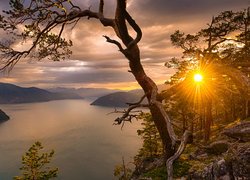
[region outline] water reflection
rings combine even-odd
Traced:
[[[13,105],[1,105],[1,107],[12,119],[0,125],[0,179],[10,179],[18,172],[21,156],[35,140],[41,140],[47,149],[55,149],[56,152],[54,164],[59,167],[59,179],[72,179],[76,180],[89,179],[113,179],[112,173],[114,165],[120,163],[122,155],[129,160],[134,156],[141,144],[141,140],[136,136],[136,131],[141,123],[135,122],[131,125],[126,125],[122,132],[120,127],[111,125],[117,114],[105,115],[114,110],[111,108],[106,108],[93,106],[89,106],[89,102],[85,100],[65,100],[63,101],[55,101],[43,103],[37,103]]]

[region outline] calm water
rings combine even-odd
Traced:
[[[140,127],[140,123],[135,121],[133,124],[127,123],[121,132],[120,126],[113,126],[112,124],[117,114],[106,115],[115,109],[95,106],[90,106],[88,100],[64,100],[62,101],[54,101],[43,103],[36,103],[12,105],[2,105],[0,106],[12,119],[4,123],[0,124],[0,180],[8,180],[19,173],[18,169],[21,165],[21,157],[34,141],[39,140],[47,150],[54,149],[56,152],[53,162],[54,166],[59,167],[59,177],[56,179],[69,180],[105,180],[114,179],[113,174],[114,165],[121,163],[122,156],[124,156],[126,161],[131,161],[141,144],[141,140],[136,134],[136,130]]]

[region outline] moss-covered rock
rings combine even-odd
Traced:
[[[198,180],[203,179],[207,180],[224,179],[249,179],[250,175],[250,143],[242,143],[240,144],[234,144],[234,146],[229,149],[227,153],[226,154],[225,152],[223,156],[218,156],[213,158],[209,157],[208,160],[213,160],[213,162],[200,161],[192,161],[188,162],[193,165],[190,169],[189,174],[189,178],[193,180]]]
[[[245,143],[237,146],[235,153],[232,153],[231,156],[231,163],[234,177],[239,178],[250,178],[250,143]]]
[[[229,146],[230,146],[228,142],[226,141],[216,141],[210,144],[210,145],[206,147],[206,152],[209,154],[220,155],[228,150]]]
[[[245,142],[249,142],[250,140],[250,122],[248,121],[243,121],[245,122],[241,122],[241,123],[229,128],[225,129],[223,133],[225,135],[231,138],[232,138]]]

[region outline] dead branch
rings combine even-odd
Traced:
[[[22,4],[23,9],[16,11],[4,11],[8,14],[10,14],[9,21],[1,18],[0,27],[4,29],[9,29],[9,27],[14,27],[18,24],[26,24],[31,25],[35,29],[29,30],[34,33],[28,34],[24,34],[25,38],[29,37],[29,38],[33,39],[33,43],[31,47],[24,51],[17,51],[7,46],[3,46],[2,43],[0,49],[4,54],[5,64],[0,69],[1,71],[10,68],[10,69],[22,58],[29,55],[38,46],[43,45],[48,42],[46,42],[46,35],[49,39],[48,33],[57,27],[61,26],[60,31],[56,39],[42,48],[50,50],[51,54],[46,54],[46,56],[56,56],[56,54],[60,54],[58,49],[63,48],[71,45],[71,43],[64,43],[67,41],[61,38],[61,37],[66,25],[75,24],[83,17],[99,19],[103,26],[107,26],[115,28],[115,24],[114,19],[105,18],[103,14],[104,1],[100,0],[99,12],[95,12],[88,9],[82,11],[80,7],[74,5],[71,1],[66,0],[54,3],[56,2],[49,0],[43,2],[31,1],[25,8]],[[67,10],[67,6],[63,3],[70,3],[71,8]],[[66,51],[66,54],[72,52],[70,51]],[[6,49],[8,49],[8,53],[5,53]],[[63,43],[63,44],[64,45],[59,45],[59,43]],[[37,14],[41,14],[41,16],[37,16]],[[64,49],[61,50],[64,51]]]
[[[123,48],[121,44],[122,43],[120,43],[117,41],[112,39],[105,35],[102,37],[106,38],[106,41],[110,43],[114,44],[118,47],[120,52],[122,52],[125,56],[126,52]]]
[[[173,180],[173,162],[180,157],[180,156],[184,150],[186,146],[189,142],[191,137],[191,132],[186,130],[184,133],[179,146],[178,149],[173,156],[168,159],[166,163],[167,168],[168,178],[166,179],[170,180]]]
[[[128,44],[127,48],[129,49],[130,48],[135,45],[141,40],[142,36],[142,32],[140,28],[133,18],[131,17],[129,13],[125,10],[125,13],[126,19],[131,26],[137,34],[136,38]]]
[[[113,125],[118,125],[122,124],[121,129],[123,128],[125,122],[127,121],[132,122],[133,117],[134,118],[138,119],[136,118],[140,115],[137,113],[142,113],[142,110],[135,110],[133,109],[145,107],[149,107],[149,105],[147,104],[141,104],[141,103],[145,97],[145,95],[143,95],[141,99],[136,103],[126,103],[130,106],[128,108],[121,111],[121,110],[114,109],[116,110],[108,114],[115,113],[120,113],[124,114],[122,116],[115,119]]]
[[[135,104],[137,105],[132,105],[128,107],[129,108],[123,111],[116,111],[116,113],[123,113],[123,115],[122,116],[115,119],[114,125],[119,125],[123,123],[122,128],[123,126],[125,121],[127,121],[131,122],[133,118],[135,118],[139,115],[137,114],[130,114],[133,113],[143,112],[141,111],[131,111],[137,108],[144,107],[149,107],[148,104]]]
[[[138,102],[134,103],[125,103],[130,106],[132,105],[141,104],[144,99],[146,98],[146,97],[145,93]]]

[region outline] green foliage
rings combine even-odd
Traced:
[[[173,167],[174,173],[174,177],[176,178],[188,175],[188,172],[191,166],[186,160],[179,160],[175,162],[174,161]],[[154,180],[163,180],[167,179],[167,171],[165,166],[164,166],[153,169],[142,176],[152,178]]]
[[[191,166],[189,162],[186,160],[182,160],[178,159],[180,160],[175,161],[173,165],[174,177],[181,177],[187,175],[188,175],[189,170]]]
[[[250,24],[249,17],[249,12],[245,11],[234,12],[230,11],[225,11],[214,17],[208,27],[201,30],[195,34],[186,34],[178,30],[171,35],[172,44],[176,47],[183,49],[183,55],[181,59],[174,58],[170,61],[166,63],[166,67],[173,67],[177,69],[177,72],[172,77],[170,81],[171,84],[174,84],[184,80],[188,74],[188,72],[198,68],[203,68],[209,64],[216,63],[237,67],[238,65],[244,72],[244,67],[240,67],[239,63],[248,62],[250,55],[250,47],[250,33],[249,28]],[[221,74],[225,75],[226,73]]]
[[[4,40],[0,42],[0,51],[1,51],[7,54],[12,55],[12,57],[17,59],[24,55],[30,54],[32,58],[34,57],[40,59],[46,58],[50,59],[54,61],[58,61],[69,57],[73,52],[69,49],[72,45],[72,41],[67,39],[63,38],[63,32],[65,28],[68,15],[68,11],[72,5],[71,1],[67,0],[48,0],[44,1],[40,0],[34,0],[25,2],[25,3],[21,0],[10,0],[10,10],[4,11],[5,15],[4,16],[0,15],[0,26],[8,35],[12,34],[12,39],[8,40],[7,42]],[[22,53],[16,51],[10,47],[8,41],[11,41],[10,44],[16,40],[20,42],[26,43],[28,41],[32,41],[33,43],[31,47]],[[23,29],[19,29],[19,24],[23,24]],[[73,22],[68,24],[74,24]]]
[[[166,97],[166,106],[169,113],[176,122],[177,127],[182,126],[182,129],[189,128],[194,133],[201,132],[206,143],[211,135],[211,129],[212,123],[223,120],[229,122],[238,118],[243,119],[250,115],[245,112],[250,105],[246,105],[248,97],[248,84],[250,75],[248,71],[250,55],[250,33],[249,29],[250,25],[249,9],[237,12],[229,11],[222,12],[218,15],[212,18],[208,26],[194,34],[186,34],[178,30],[171,35],[171,39],[173,46],[183,49],[183,56],[180,58],[174,58],[165,64],[169,68],[174,68],[177,70],[167,83],[173,85],[178,84],[178,91],[171,97]],[[199,84],[193,82],[193,74],[199,71],[203,76],[203,82]]]
[[[137,131],[138,136],[140,136],[141,137],[143,141],[143,145],[138,154],[136,158],[140,159],[141,158],[146,158],[150,157],[150,158],[161,155],[163,154],[163,150],[162,143],[159,133],[154,123],[150,114],[148,113],[146,113],[141,115],[140,120],[141,118],[143,122],[141,123],[142,125],[142,129],[138,130]]]
[[[53,150],[49,152],[41,152],[43,149],[41,142],[35,142],[29,149],[22,158],[22,167],[19,169],[23,172],[21,176],[15,176],[14,179],[17,180],[47,180],[52,178],[57,177],[58,169],[59,168],[52,168],[48,166],[50,163],[54,154]]]
[[[145,177],[149,177],[153,179],[154,180],[163,180],[167,179],[167,174],[166,167],[160,167],[156,168],[148,172],[143,175]]]

